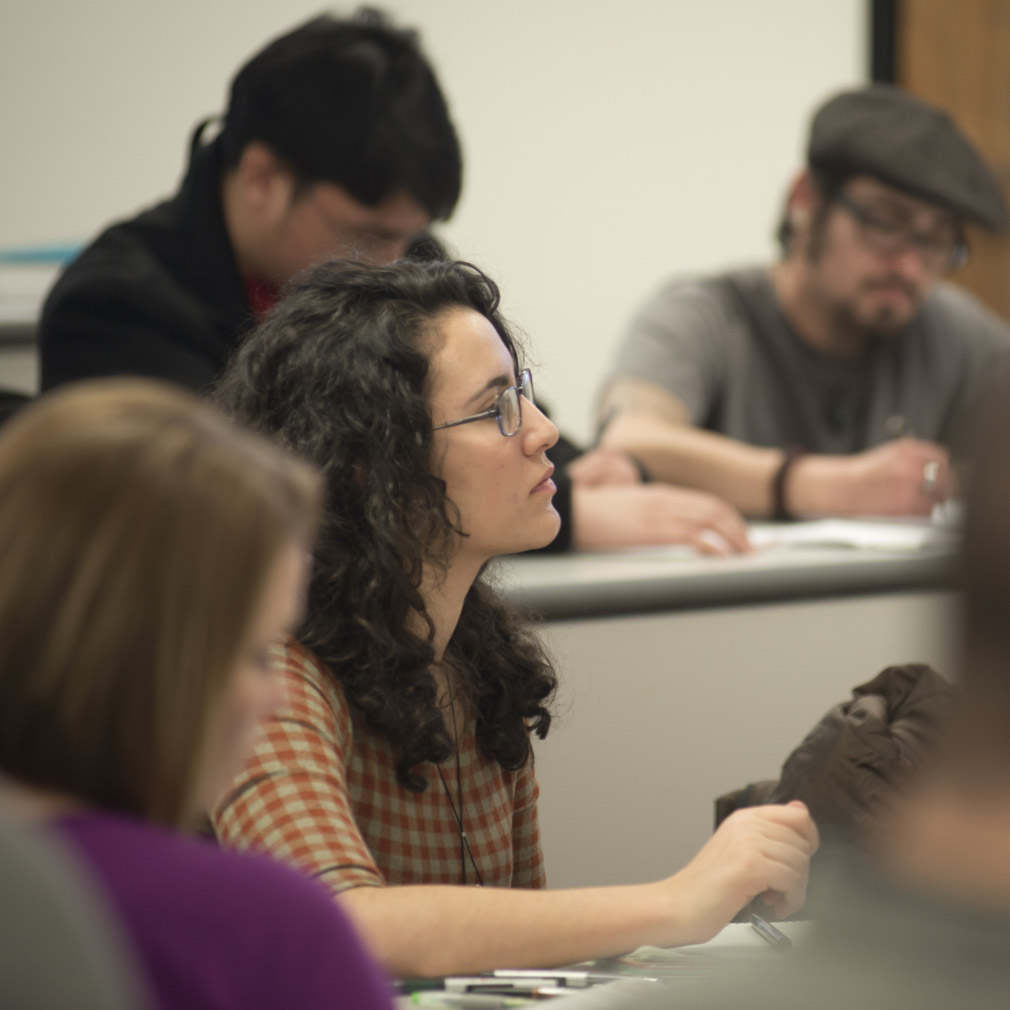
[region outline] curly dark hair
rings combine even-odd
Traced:
[[[326,663],[352,706],[397,749],[397,778],[404,787],[423,792],[428,782],[415,766],[424,761],[442,762],[454,752],[438,703],[431,671],[433,626],[419,588],[425,566],[447,566],[462,530],[444,482],[431,472],[433,434],[429,406],[429,363],[422,346],[445,312],[457,307],[473,308],[492,323],[519,369],[519,348],[498,310],[500,296],[496,285],[473,265],[455,262],[399,262],[381,267],[335,260],[298,277],[269,316],[245,341],[214,392],[217,403],[238,420],[273,437],[323,471],[327,498],[301,641]],[[466,698],[476,713],[476,740],[482,753],[514,771],[531,757],[530,731],[544,738],[552,721],[548,706],[558,681],[540,641],[480,576],[469,591],[445,654],[457,696]],[[427,635],[417,634],[418,615]]]

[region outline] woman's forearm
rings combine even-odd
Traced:
[[[649,884],[550,891],[429,885],[355,888],[340,895],[340,900],[375,953],[392,973],[403,977],[470,973],[498,967],[547,967],[618,954],[642,945],[674,946],[708,940],[754,897],[767,894],[783,916],[802,906],[810,857],[817,847],[817,832],[804,805],[796,803],[752,808],[731,814],[688,865],[669,878]]]
[[[496,967],[548,967],[620,953],[641,945],[657,934],[669,917],[656,884],[551,891],[430,885],[371,888],[363,887],[342,893],[340,900],[373,951],[390,972],[400,977],[474,973]]]

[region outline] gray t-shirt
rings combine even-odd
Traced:
[[[838,454],[859,451],[903,435],[937,442],[962,451],[973,412],[988,385],[1010,359],[1010,327],[966,293],[944,282],[934,287],[913,323],[892,338],[875,342],[865,356],[855,361],[838,360],[813,350],[794,333],[778,305],[768,268],[750,268],[700,280],[674,280],[659,291],[638,313],[619,348],[611,378],[634,378],[662,386],[685,405],[693,424],[750,444],[772,447],[798,446],[814,452]]]

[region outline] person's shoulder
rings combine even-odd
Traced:
[[[748,300],[773,297],[773,291],[767,267],[748,266],[713,273],[697,274],[678,274],[667,278],[652,294],[646,304],[646,308],[688,311],[693,310],[716,310],[722,312],[734,312],[739,299],[743,298]]]
[[[746,290],[755,289],[767,289],[770,285],[769,267],[765,265],[749,264],[710,272],[687,272],[670,275],[658,286],[657,293],[706,295],[710,297],[730,286],[736,286]]]
[[[277,643],[270,650],[271,660],[275,667],[280,670],[285,677],[303,681],[316,686],[321,686],[335,683],[335,679],[327,664],[310,649],[293,636],[289,636],[284,640]]]
[[[265,856],[223,850],[208,838],[184,835],[121,815],[93,812],[62,819],[58,830],[98,868],[100,874],[108,879],[119,879],[132,900],[162,908],[168,917],[174,908],[183,908],[197,899],[210,915],[218,915],[229,922],[263,917],[255,910],[292,906],[309,912],[326,907],[329,899],[323,889],[289,868]]]
[[[202,965],[212,961],[235,993],[252,994],[261,985],[273,995],[254,1005],[278,1005],[276,991],[285,986],[296,1005],[322,1006],[325,987],[348,988],[372,995],[383,992],[381,979],[348,919],[321,884],[264,855],[222,850],[209,839],[193,838],[116,815],[91,813],[63,820],[61,829],[92,865],[122,911],[141,947],[149,951],[156,962],[167,961],[173,971],[191,971],[189,982],[198,987]],[[384,1005],[372,998],[369,1005]]]
[[[0,1006],[73,1006],[78,1010],[142,1006],[139,994],[141,987],[123,930],[100,886],[65,840],[35,826],[15,822],[0,810],[0,930],[5,938],[0,956]]]
[[[167,201],[128,220],[111,225],[79,253],[66,267],[46,296],[40,320],[40,341],[45,354],[54,342],[77,337],[91,327],[132,327],[135,334],[150,331],[167,334],[202,334],[206,327],[205,310],[185,277],[185,240],[176,228],[173,201]]]
[[[327,928],[346,928],[342,914],[334,917],[332,900],[323,888],[292,868],[265,855],[221,849],[210,840],[175,837],[172,856],[193,876],[195,893],[204,895],[208,903],[222,910],[221,915],[226,920],[238,919],[245,923],[259,922],[262,930],[267,918],[303,922],[307,919],[327,923]]]
[[[156,201],[128,216],[121,216],[106,226],[87,244],[67,267],[64,277],[123,262],[127,257],[141,256],[147,259],[167,259],[182,248],[185,230],[180,197],[176,194]]]
[[[55,823],[56,830],[98,865],[107,864],[131,878],[135,876],[135,866],[160,866],[165,872],[180,866],[198,872],[205,869],[211,875],[225,854],[211,842],[201,837],[190,837],[119,813],[90,810],[63,817]],[[147,886],[156,888],[166,883],[168,874],[144,874]]]
[[[674,340],[681,348],[695,347],[698,353],[711,354],[719,347],[729,347],[748,342],[752,316],[756,313],[763,315],[774,310],[774,291],[767,267],[754,266],[701,275],[680,275],[672,277],[662,284],[642,306],[632,324],[631,332],[654,339],[658,336],[667,341]]]
[[[310,649],[292,636],[271,648],[271,662],[283,678],[285,685],[285,701],[278,713],[278,718],[282,720],[286,716],[306,720],[315,725],[334,725],[345,734],[351,733],[351,715],[342,687],[328,665]]]
[[[184,839],[187,870],[192,879],[189,899],[200,903],[203,928],[211,935],[230,936],[226,949],[242,956],[256,950],[262,979],[273,987],[281,976],[287,978],[302,997],[311,999],[332,998],[334,987],[341,993],[366,997],[371,1005],[377,1005],[377,995],[385,990],[384,981],[348,917],[323,885],[273,858],[258,853],[225,851],[208,842]]]
[[[942,336],[948,340],[953,334],[962,339],[967,339],[979,332],[999,340],[1010,341],[1010,324],[971,293],[950,282],[942,281],[935,286],[923,304],[922,317],[927,324],[933,324],[933,329],[942,330]]]

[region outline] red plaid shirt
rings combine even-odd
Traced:
[[[430,784],[425,792],[415,794],[397,784],[392,746],[350,711],[340,685],[319,660],[292,639],[275,656],[285,683],[286,703],[264,727],[255,750],[222,799],[212,819],[222,845],[268,853],[319,878],[335,892],[360,885],[462,883],[459,834],[453,812],[434,765],[423,768]],[[479,755],[472,731],[460,738],[463,818],[468,840],[485,886],[544,887],[545,880],[537,817],[538,789],[531,760],[517,773]],[[455,757],[442,767],[456,803]],[[467,882],[476,882],[467,856]]]

